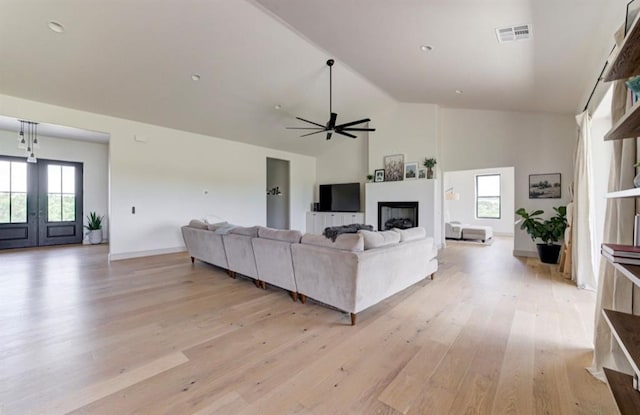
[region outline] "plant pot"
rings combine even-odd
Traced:
[[[103,236],[102,232],[102,228],[97,230],[90,230],[88,233],[88,240],[90,244],[98,244],[102,243]]]
[[[537,248],[540,260],[542,263],[553,264],[557,264],[560,255],[561,245],[553,244],[537,244]]]
[[[433,177],[433,171],[431,167],[428,167],[427,170],[427,179],[432,179]]]

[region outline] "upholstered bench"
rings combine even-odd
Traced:
[[[492,227],[484,226],[472,226],[466,225],[462,227],[462,239],[481,240],[485,242],[493,237]]]

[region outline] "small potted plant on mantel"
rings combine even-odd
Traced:
[[[423,166],[427,168],[427,179],[432,179],[433,177],[433,168],[437,163],[436,159],[434,158],[425,158],[423,162]]]
[[[367,177],[366,175],[367,182],[372,182],[374,178],[375,177],[371,174],[367,174]]]
[[[96,212],[90,212],[87,216],[87,225],[84,226],[87,230],[89,244],[98,244],[102,243],[103,238],[102,227],[103,216],[98,216]]]
[[[542,241],[542,243],[537,243],[538,254],[541,262],[552,264],[557,264],[561,248],[561,245],[555,243],[562,239],[568,224],[566,217],[566,206],[553,207],[556,215],[547,220],[543,220],[539,217],[545,212],[542,210],[536,210],[530,213],[523,208],[519,208],[515,213],[523,218],[515,222],[520,224],[520,229],[525,230],[535,243],[537,239]]]

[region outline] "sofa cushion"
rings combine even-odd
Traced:
[[[303,244],[325,247],[346,251],[359,252],[364,251],[364,244],[362,234],[354,233],[356,234],[342,234],[337,237],[335,242],[334,242],[322,235],[306,234],[302,237],[301,242]]]
[[[202,229],[207,229],[207,224],[200,220],[194,219],[190,221],[188,226],[193,228]]]
[[[392,231],[382,231],[378,232],[363,230],[357,232],[363,236],[364,246],[364,250],[382,247],[390,245],[398,244],[401,238],[400,233]]]
[[[232,234],[241,235],[251,237],[258,237],[258,226],[247,227],[243,227],[237,226],[232,229],[229,233]]]
[[[301,232],[294,230],[282,230],[265,227],[258,227],[258,237],[265,239],[277,240],[292,243],[299,243],[301,238]]]
[[[426,237],[426,229],[423,227],[416,227],[412,228],[406,229],[401,229],[395,228],[392,230],[400,234],[400,242],[413,241],[411,240],[421,239]]]

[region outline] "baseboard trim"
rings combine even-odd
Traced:
[[[179,247],[168,248],[153,250],[139,251],[120,253],[113,254],[109,253],[108,257],[110,262],[113,261],[143,257],[168,254],[183,252],[186,252],[186,248],[183,246]]]
[[[513,250],[513,256],[518,257],[538,257],[538,255],[536,251],[527,251],[517,250]]]

